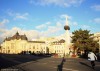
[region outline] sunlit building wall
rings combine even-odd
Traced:
[[[53,54],[51,53],[56,54],[57,54],[61,56],[63,56],[65,52],[65,40],[61,39],[62,40],[57,40],[53,38],[43,38],[38,40],[32,41],[28,41],[27,37],[25,36],[27,35],[19,35],[18,31],[14,36],[6,38],[4,41],[1,45],[1,53],[12,54],[18,54],[24,51],[38,54],[39,53],[43,53],[44,54],[48,53]]]
[[[94,39],[94,40],[98,41],[99,45],[99,53],[100,51],[100,33],[95,33],[93,37]]]
[[[26,45],[27,41],[19,39],[19,40],[14,39],[16,40],[12,40],[8,41],[6,40],[1,44],[1,48],[3,49],[1,49],[2,53],[12,54],[16,54],[22,52],[24,50],[25,50]]]
[[[6,38],[2,44],[1,45],[1,53],[12,54],[17,54],[22,52],[23,51],[28,51],[36,53],[46,53],[46,46],[44,41],[28,41],[26,35],[19,35],[18,31],[14,36]]]
[[[52,43],[53,47],[53,53],[58,54],[60,56],[64,56],[65,52],[65,40],[59,40],[61,41],[57,41]]]
[[[28,41],[27,46],[27,51],[31,51],[33,53],[46,53],[46,46],[44,41]]]

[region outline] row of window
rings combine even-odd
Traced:
[[[65,51],[63,50],[55,50],[55,53],[63,53]]]
[[[60,49],[58,48],[62,49],[65,47],[59,46],[55,46],[55,49]]]

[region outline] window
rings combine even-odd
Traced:
[[[35,46],[33,46],[33,49],[35,49]]]

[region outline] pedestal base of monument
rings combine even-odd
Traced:
[[[74,54],[70,57],[76,57],[78,56]]]

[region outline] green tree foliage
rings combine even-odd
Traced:
[[[86,51],[91,50],[95,52],[98,48],[99,46],[96,40],[95,42],[93,39],[93,34],[90,34],[90,31],[86,30],[78,29],[80,30],[77,30],[71,33],[73,34],[72,38],[72,42],[74,46],[75,51],[77,48],[77,52],[79,49],[79,51],[83,51],[88,50]]]

